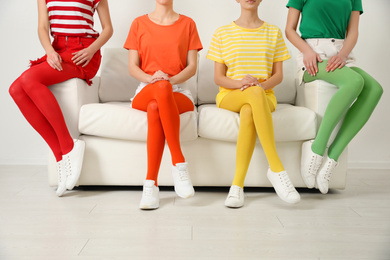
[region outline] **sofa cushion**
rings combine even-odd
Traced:
[[[147,141],[147,117],[146,112],[131,108],[130,102],[109,102],[111,103],[89,104],[81,106],[79,124],[79,129],[82,134],[125,140],[142,141]],[[180,141],[189,141],[194,140],[198,137],[197,130],[197,111],[192,111],[180,114]]]
[[[298,141],[312,139],[316,136],[317,129],[316,124],[316,114],[307,108],[294,106],[289,104],[278,104],[276,110],[272,113],[274,128],[276,142],[281,142]],[[239,114],[224,109],[218,108],[214,105],[203,105],[199,107],[199,127],[198,131],[200,137],[223,141],[236,142],[237,140],[239,127]]]
[[[129,75],[128,66],[128,50],[121,48],[105,48],[100,72],[101,82],[99,90],[99,97],[101,102],[129,101],[134,95],[139,83],[140,82]],[[190,90],[196,103],[197,100],[197,75],[188,80],[183,87]]]

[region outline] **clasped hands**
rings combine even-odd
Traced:
[[[261,88],[261,82],[263,82],[266,80],[262,79],[258,79],[248,74],[241,80],[241,86],[240,90],[243,91],[248,88],[254,86],[260,86]]]
[[[155,82],[163,80],[170,81],[168,74],[167,74],[160,70],[156,71],[151,77],[151,80],[148,82],[151,84],[155,83]]]

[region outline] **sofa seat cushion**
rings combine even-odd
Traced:
[[[147,114],[146,112],[131,108],[131,102],[111,102],[109,103],[89,104],[83,105],[80,111],[79,126],[80,133],[86,135],[90,135],[109,138],[136,141],[147,141],[147,131],[148,127],[147,122]],[[180,141],[191,141],[197,139],[197,111],[191,111],[180,115],[181,124],[180,125]]]
[[[276,142],[283,142],[307,140],[315,138],[317,130],[316,125],[316,114],[312,111],[304,107],[300,107],[287,104],[278,104],[276,110],[272,113],[274,128]],[[239,113],[235,113],[225,109],[217,108],[216,105],[203,105],[198,108],[199,114],[199,127],[198,132],[200,137],[216,140],[233,142],[237,141],[239,126]]]

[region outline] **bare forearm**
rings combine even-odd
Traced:
[[[261,83],[262,88],[265,90],[271,89],[273,88],[282,82],[283,78],[283,73],[277,72],[279,73],[277,73],[273,75],[267,80]]]
[[[302,39],[296,31],[290,28],[286,28],[285,32],[286,34],[287,39],[302,53],[306,53],[313,50],[312,49],[308,44],[307,44],[305,40]]]
[[[221,86],[225,88],[232,89],[240,89],[242,86],[241,80],[237,80],[231,79],[226,76],[222,75],[215,75],[214,79],[215,83],[219,86]]]
[[[46,30],[43,28],[38,28],[38,36],[42,46],[44,49],[46,53],[48,53],[54,51],[54,49],[52,45],[48,30]]]
[[[186,81],[192,77],[196,74],[197,66],[197,62],[198,50],[189,50],[187,54],[187,62],[186,66],[182,71],[177,74],[172,76],[169,80],[170,81],[172,85],[179,84],[180,84]]]
[[[129,74],[137,80],[141,82],[147,83],[151,82],[152,78],[152,76],[144,72],[139,66],[135,65],[129,65]]]
[[[101,0],[99,4],[97,11],[98,12],[102,27],[102,31],[101,33],[94,43],[89,46],[89,47],[94,53],[100,49],[111,37],[113,34],[113,27],[111,21],[108,4],[107,0]]]
[[[344,42],[343,48],[340,50],[340,54],[344,57],[348,57],[349,55],[352,51],[356,44],[357,40],[357,35],[354,40],[350,38]]]
[[[113,33],[112,26],[111,28],[107,28],[103,29],[100,35],[89,47],[94,53],[98,51],[111,37]]]
[[[357,43],[359,31],[358,32],[359,19],[360,13],[357,11],[353,11],[352,13],[350,22],[347,31],[346,37],[342,48],[340,51],[340,55],[344,56],[345,58],[348,57],[351,52]]]
[[[187,66],[186,68],[176,75],[172,76],[170,79],[170,83],[173,85],[180,84],[186,81],[195,75],[196,71],[196,66]]]
[[[286,36],[289,41],[302,53],[306,53],[307,52],[312,51],[311,47],[303,40],[297,32],[297,28],[299,19],[301,12],[298,10],[294,8],[290,7],[289,9],[286,26],[285,31]]]

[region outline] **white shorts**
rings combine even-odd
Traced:
[[[194,100],[190,91],[186,87],[186,82],[183,82],[183,83],[175,85],[172,86],[173,92],[176,92],[181,93],[188,97],[191,101],[193,104],[194,102]],[[133,101],[133,100],[138,93],[146,86],[150,83],[147,83],[141,82],[137,88],[135,94],[130,100]]]
[[[315,39],[307,39],[305,40],[314,51],[319,54],[322,60],[328,60],[333,56],[339,53],[342,48],[344,43],[344,39],[322,38],[317,38]],[[299,52],[297,56],[297,64],[298,72],[299,84],[301,84],[303,80],[303,76],[306,69],[303,62],[303,54]],[[352,51],[347,58],[346,65],[344,66],[352,67],[356,67],[356,60]]]

